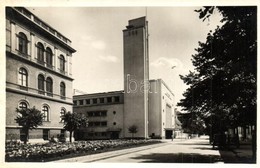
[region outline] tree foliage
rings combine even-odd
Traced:
[[[257,31],[256,20],[257,12],[256,7],[249,6],[251,7],[205,7],[195,11],[199,13],[199,18],[204,20],[208,19],[210,23],[210,17],[216,9],[222,16],[222,20],[223,26],[216,28],[214,32],[209,32],[205,43],[199,42],[199,46],[196,50],[196,54],[192,55],[192,62],[195,67],[195,72],[191,72],[185,76],[180,76],[183,81],[190,86],[183,94],[185,98],[180,101],[178,105],[183,107],[183,109],[193,113],[203,118],[207,125],[211,130],[220,131],[224,130],[228,127],[233,127],[247,125],[256,125],[256,91],[257,77],[256,79],[257,67]]]
[[[35,129],[36,128],[41,125],[42,125],[43,118],[43,114],[38,110],[34,107],[32,108],[22,109],[18,109],[17,107],[16,111],[18,114],[15,120],[17,124],[18,122],[19,126],[22,126],[22,130],[24,131],[25,135],[24,143],[26,144],[28,140],[29,134],[29,130]]]
[[[80,115],[76,113],[74,113],[68,112],[67,114],[66,112],[62,118],[63,123],[64,121],[64,129],[68,131],[69,131],[70,135],[70,142],[72,142],[72,133],[76,130],[77,130],[82,127],[87,127],[88,125],[88,120],[84,115]]]
[[[134,134],[138,132],[138,127],[135,125],[133,125],[128,128],[129,133],[133,134],[132,135],[132,139],[134,135]]]

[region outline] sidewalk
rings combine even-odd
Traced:
[[[232,147],[229,149],[224,149],[219,150],[221,156],[225,163],[254,163],[256,162],[252,160],[252,149],[251,142],[240,142],[240,147],[238,148]]]

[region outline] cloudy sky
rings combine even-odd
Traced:
[[[160,78],[164,80],[174,93],[176,97],[176,103],[182,98],[182,94],[187,87],[180,79],[179,74],[183,75],[187,74],[189,70],[193,70],[191,59],[191,55],[196,53],[194,49],[198,47],[198,41],[205,41],[208,30],[214,30],[219,22],[220,17],[217,13],[211,18],[210,22],[199,20],[198,13],[193,11],[199,7],[106,7],[30,7],[29,10],[67,37],[72,41],[72,45],[77,51],[73,56],[73,77],[74,79],[73,88],[89,93],[123,90],[123,36],[122,31],[128,23],[128,20],[144,16],[147,14],[147,18],[149,26],[149,47],[150,69],[150,79],[156,79]],[[177,68],[171,69],[172,66]]]

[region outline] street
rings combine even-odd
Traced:
[[[89,155],[58,160],[52,162],[57,162],[62,163],[66,162],[93,163],[254,163],[256,162],[251,160],[252,155],[251,150],[251,146],[248,144],[242,144],[239,149],[224,149],[220,150],[217,148],[213,149],[209,142],[208,137],[200,137],[202,138],[186,139],[174,139],[173,141],[169,140],[162,140],[163,143],[148,145],[139,147],[135,147],[127,149],[112,151]]]
[[[165,145],[160,145],[160,146],[147,149],[135,152],[128,153],[118,156],[100,160],[93,161],[97,162],[126,163],[211,163],[222,162],[219,151],[217,150],[213,150],[211,144],[210,146],[207,139],[190,139],[184,140],[176,139],[172,141],[170,140],[165,140]]]

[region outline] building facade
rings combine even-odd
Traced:
[[[148,137],[148,92],[149,78],[148,45],[148,23],[145,16],[140,18],[134,19],[129,21],[126,27],[127,29],[123,30],[123,47],[124,69],[124,92],[125,90],[124,99],[124,127],[123,131],[124,133],[124,137],[132,137],[131,133],[126,129],[132,125],[138,126],[138,131],[136,136],[146,138]]]
[[[149,125],[148,123],[149,129],[149,135],[152,137],[156,138],[156,137],[169,139],[173,137],[172,136],[176,123],[175,125],[174,106],[174,95],[172,92],[163,80],[159,79],[155,80],[150,80],[149,101]]]
[[[89,120],[87,129],[81,129],[75,133],[75,139],[116,139],[124,137],[123,133],[123,128],[124,106],[124,98],[123,91],[117,91],[115,92],[110,92],[93,94],[89,94],[74,96],[74,101],[73,99],[74,104],[73,111],[79,114],[87,116],[88,120]]]
[[[71,47],[71,41],[59,32],[50,26],[25,8],[19,7],[7,7],[6,10],[6,139],[22,139],[24,135],[20,126],[14,121],[17,115],[16,108],[30,108],[34,107],[39,110],[44,114],[44,120],[43,125],[29,132],[29,141],[33,139],[43,140],[47,140],[52,136],[57,136],[57,134],[64,134],[63,125],[61,121],[61,116],[65,113],[72,110],[73,101],[72,100],[72,54],[77,51]]]
[[[124,91],[119,91],[102,93],[86,94],[73,96],[73,103],[74,101],[73,111],[81,115],[85,115],[89,120],[89,124],[87,128],[83,128],[79,130],[75,133],[75,140],[108,139],[128,138],[132,138],[132,134],[128,130],[129,126],[136,125],[138,129],[137,133],[134,136],[134,138],[149,138],[170,139],[174,133],[176,125],[175,121],[174,104],[174,95],[164,81],[160,79],[156,80],[149,80],[150,88],[148,97],[149,101],[148,106],[148,116],[147,123],[146,127],[148,128],[147,132],[148,136],[140,135],[138,133],[140,125],[136,122],[135,118],[142,117],[143,113],[137,114],[132,114],[136,116],[131,118],[125,114],[129,111],[125,111],[125,106]],[[129,125],[123,124],[127,119]],[[124,130],[126,130],[129,135],[125,134]]]

